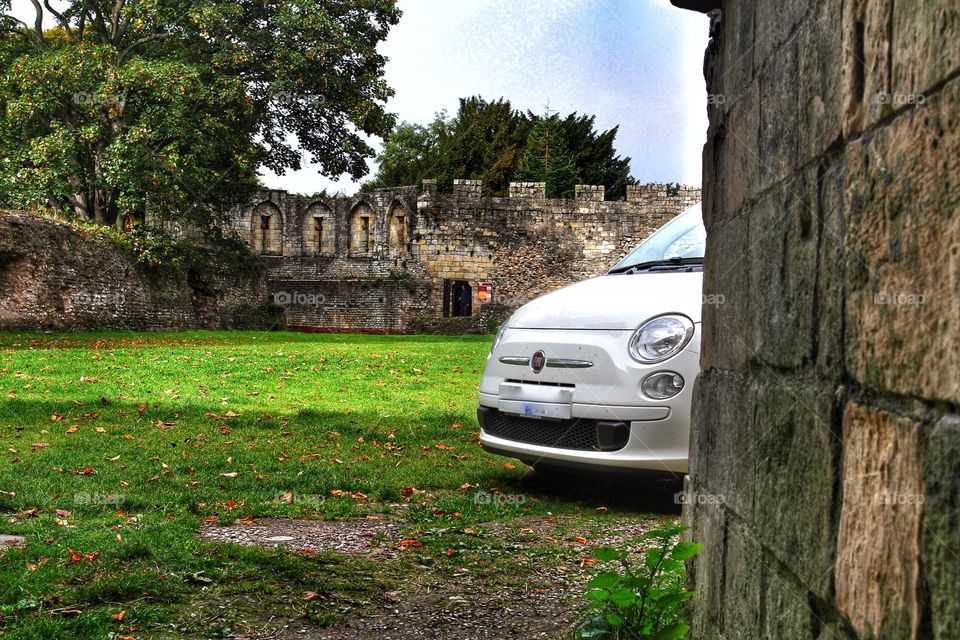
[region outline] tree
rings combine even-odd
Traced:
[[[502,99],[490,102],[479,97],[461,98],[457,114],[451,118],[444,112],[439,112],[427,127],[403,122],[386,138],[383,151],[377,158],[379,166],[376,176],[365,184],[365,189],[417,184],[424,179],[436,179],[441,190],[450,191],[454,179],[462,178],[483,180],[485,195],[506,195],[516,163],[525,143],[530,124],[523,115],[513,109],[508,101]]]
[[[573,158],[580,180],[583,184],[604,185],[607,200],[625,199],[627,186],[638,182],[630,176],[630,157],[620,158],[613,145],[620,126],[598,134],[595,128],[595,117],[573,113],[559,122],[562,135]]]
[[[437,178],[442,187],[452,184],[453,179],[462,178],[483,180],[485,195],[507,195],[517,161],[524,146],[530,127],[529,123],[520,112],[514,110],[509,101],[502,99],[489,102],[478,96],[460,100],[459,110],[452,124],[452,134],[443,148],[439,149],[438,173]]]
[[[278,173],[301,168],[301,148],[325,175],[363,176],[373,151],[365,137],[389,133],[394,121],[383,105],[392,92],[382,78],[384,59],[375,48],[400,17],[394,0],[70,0],[61,13],[35,0],[36,18],[30,26],[9,15],[10,0],[0,0],[0,135],[0,191],[11,206],[45,204],[83,218],[119,225],[126,216],[142,217],[148,205],[169,216],[207,219],[233,202],[244,201],[256,187],[256,169],[262,165]],[[57,26],[45,31],[42,22],[51,15]]]
[[[554,115],[537,118],[528,138],[526,149],[517,169],[516,176],[517,181],[545,182],[547,197],[573,197],[575,186],[579,181],[577,167],[572,155],[568,150],[559,117]]]
[[[446,147],[446,141],[451,134],[450,120],[444,112],[439,112],[431,123],[426,126],[403,121],[385,139],[383,149],[376,159],[379,165],[377,174],[363,185],[364,190],[389,186],[416,185],[426,177],[435,177],[439,163],[439,150]]]
[[[383,152],[378,157],[379,168],[375,177],[364,185],[365,189],[417,184],[424,179],[437,179],[440,189],[449,191],[455,178],[482,179],[485,195],[507,195],[510,181],[522,179],[517,171],[531,143],[538,145],[543,156],[547,146],[544,140],[531,142],[531,133],[543,118],[530,112],[522,113],[513,109],[509,101],[502,98],[491,102],[477,96],[461,99],[457,114],[451,118],[442,112],[427,126],[404,123],[387,136]],[[573,113],[562,119],[552,117],[548,127],[556,138],[550,146],[564,145],[575,168],[571,175],[569,167],[555,166],[554,183],[558,177],[563,185],[558,192],[568,196],[573,193],[572,180],[605,186],[607,199],[624,199],[627,185],[637,183],[629,174],[630,158],[620,158],[614,146],[618,126],[602,133],[595,130],[595,117]],[[544,170],[531,168],[524,176],[540,179]]]

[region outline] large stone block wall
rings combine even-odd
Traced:
[[[227,328],[260,326],[272,320],[264,309],[266,301],[266,281],[262,271],[248,270],[241,271],[219,263],[216,258],[180,269],[146,268],[101,235],[31,214],[3,211],[0,217],[0,329],[57,330],[108,328],[147,330],[196,328]]]
[[[578,280],[604,273],[632,248],[677,213],[700,200],[700,190],[690,186],[656,184],[635,186],[626,201],[603,201],[603,186],[579,185],[575,199],[547,199],[543,183],[513,183],[510,197],[482,198],[479,180],[456,180],[451,193],[439,193],[433,181],[424,181],[423,188],[409,187],[376,190],[351,197],[309,197],[278,191],[261,191],[250,205],[230,213],[229,220],[233,230],[264,256],[271,299],[282,307],[289,327],[334,330],[405,331],[413,325],[426,326],[444,314],[444,282],[465,281],[472,287],[472,315],[481,315],[491,310],[478,297],[478,282],[492,281],[497,319],[503,316],[503,307],[516,307],[535,297]],[[489,329],[486,319],[459,325]]]
[[[702,373],[698,385],[691,450],[691,537],[708,545],[691,566],[694,599],[692,636],[699,639],[766,638],[960,638],[960,123],[960,5],[954,2],[795,0],[776,2],[674,0],[677,5],[711,11],[711,38],[705,58],[710,130],[703,154],[704,213],[709,233],[704,293],[724,303],[704,307]]]

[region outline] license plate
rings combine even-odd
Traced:
[[[502,399],[498,401],[498,409],[505,413],[532,418],[569,419],[572,417],[572,408],[570,404],[565,404],[534,402],[527,402]]]

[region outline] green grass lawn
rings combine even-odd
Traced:
[[[536,479],[518,462],[485,454],[477,443],[476,392],[490,337],[373,336],[243,332],[112,333],[58,335],[0,335],[0,533],[24,535],[27,547],[0,550],[0,636],[14,638],[229,637],[229,615],[213,621],[187,615],[218,599],[253,593],[263,609],[318,627],[337,623],[402,588],[426,565],[442,574],[469,565],[477,576],[504,576],[507,538],[491,534],[489,522],[501,523],[514,535],[513,522],[568,516],[553,538],[599,535],[613,513],[650,520],[630,505],[608,504],[589,492],[559,490]],[[238,519],[281,518],[344,519],[382,514],[400,521],[414,544],[392,561],[337,554],[311,555],[209,542],[196,534],[204,523],[228,524]],[[521,504],[478,504],[477,492],[493,489],[525,496]],[[525,555],[532,564],[559,556],[547,547],[531,547]],[[305,602],[302,593],[321,594]]]

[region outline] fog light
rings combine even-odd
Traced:
[[[641,383],[641,389],[644,394],[653,399],[658,399],[658,400],[671,398],[678,394],[684,387],[684,379],[678,374],[674,372],[656,372],[647,376]]]

